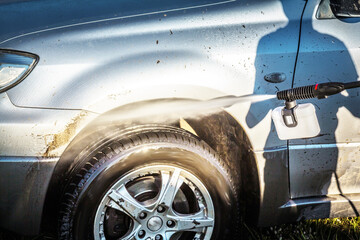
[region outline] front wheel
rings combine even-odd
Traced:
[[[111,239],[166,240],[195,239],[199,240],[222,239],[235,239],[239,216],[236,192],[229,169],[225,169],[218,157],[209,146],[202,141],[185,132],[170,128],[165,128],[158,130],[136,132],[127,136],[112,140],[102,144],[88,156],[83,167],[74,172],[63,198],[63,209],[60,221],[60,239],[94,239],[98,240]]]

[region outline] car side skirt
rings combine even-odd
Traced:
[[[298,221],[308,219],[328,218],[343,217],[359,216],[360,204],[360,194],[351,194],[343,195],[339,194],[337,195],[333,195],[317,197],[311,197],[298,199],[294,199],[290,200],[285,204],[278,209],[287,213],[288,219],[290,221]]]

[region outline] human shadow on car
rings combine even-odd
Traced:
[[[318,52],[310,51],[313,49],[303,49],[300,42],[300,51],[297,62],[294,66],[294,77],[289,75],[286,81],[290,81],[294,84],[294,79],[298,79],[295,83],[302,82],[296,87],[329,81],[334,82],[348,82],[357,81],[358,75],[353,61],[347,48],[342,41],[333,36],[316,31],[311,20],[302,20],[302,29],[307,25],[307,32],[303,33],[300,39],[304,37],[310,37],[314,45]],[[320,158],[316,158],[316,161],[321,161],[321,164],[326,164],[326,171],[319,171],[315,173],[303,172],[300,180],[311,181],[313,188],[321,194],[311,195],[310,190],[306,196],[306,189],[304,189],[304,197],[325,197],[329,193],[328,189],[331,183],[332,179],[335,179],[339,194],[345,198],[349,203],[349,209],[352,209],[353,215],[359,216],[358,210],[350,200],[343,194],[340,182],[338,178],[337,169],[339,153],[339,149],[335,146],[329,154],[329,159],[324,159],[324,155]],[[326,104],[322,105],[321,109],[317,107],[317,115],[319,119],[320,127],[327,125],[324,131],[323,129],[318,137],[322,137],[326,140],[325,143],[337,143],[336,135],[336,131],[339,125],[339,120],[337,116],[340,108],[346,108],[357,120],[360,116],[359,105],[360,103],[359,98],[353,98],[351,104],[349,104],[349,97],[338,94],[334,103],[337,111],[334,111],[334,105]],[[279,170],[279,162],[284,156],[274,155],[276,154],[282,154],[270,148],[272,139],[268,137],[265,146],[265,150],[263,155],[266,160],[263,179],[265,183],[264,191],[262,200],[263,204],[262,208],[267,208],[267,204],[274,201],[275,196],[273,191],[284,184],[281,177],[277,177],[276,174],[282,174]],[[281,43],[288,40],[283,38],[291,28],[295,27],[300,22],[289,21],[287,25],[265,36],[259,41],[257,49],[257,54],[254,65],[256,69],[256,82],[254,88],[254,94],[270,94],[261,86],[265,83],[264,76],[269,73],[263,71],[262,53],[269,48],[268,41],[275,41],[278,45],[281,52],[289,51],[285,47],[281,47]],[[264,119],[271,109],[264,102],[252,103],[246,118],[247,124],[251,129]],[[319,211],[311,213],[306,213],[304,209],[297,209],[299,218],[326,218],[331,217],[331,204],[329,201],[319,205]],[[305,66],[304,64],[308,66],[316,66],[318,75],[324,73],[328,76],[337,76],[331,79],[322,79],[312,75],[305,79],[299,79],[304,75],[298,76],[296,74],[298,69]],[[290,19],[291,8],[293,6],[285,1],[281,1],[285,15]],[[303,184],[300,182],[296,183],[289,182],[289,200],[293,198],[291,184]],[[287,167],[290,168],[291,161],[287,152]],[[343,75],[335,74],[338,71],[342,71]],[[273,123],[270,131],[275,131]],[[325,112],[330,113],[326,115],[326,119],[323,118]],[[316,107],[317,100],[312,101]],[[305,100],[298,103],[302,103],[309,102]],[[326,43],[323,48],[320,44]],[[276,92],[275,83],[274,85],[274,93]],[[312,144],[310,140],[305,143]],[[311,179],[305,179],[309,177],[312,173]],[[289,146],[290,141],[287,141],[287,146]],[[307,149],[302,149],[306,154]],[[306,59],[306,64],[302,59]],[[288,176],[289,181],[292,176]],[[256,118],[254,123],[254,114]]]

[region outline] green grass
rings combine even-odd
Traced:
[[[314,239],[327,240],[332,240],[343,239],[356,240],[360,239],[360,217],[355,218],[339,218],[329,219],[313,220],[303,221],[293,224],[285,224],[277,226],[265,228],[257,228],[249,227],[244,223],[242,231],[244,239],[261,239],[266,240],[270,239],[299,240],[310,240]]]
[[[360,217],[356,218],[340,218],[316,220],[303,221],[293,224],[285,224],[277,226],[264,228],[258,228],[247,226],[246,224],[242,224],[241,229],[241,233],[244,239],[255,239],[270,240],[274,239],[283,240],[310,240],[314,239],[327,240],[341,240],[339,239],[360,240]],[[23,237],[4,231],[0,231],[0,240],[56,240],[55,236],[50,234],[46,234],[35,237]]]

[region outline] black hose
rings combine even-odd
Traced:
[[[345,90],[346,89],[348,89],[360,87],[360,81],[354,81],[356,82],[344,83]]]

